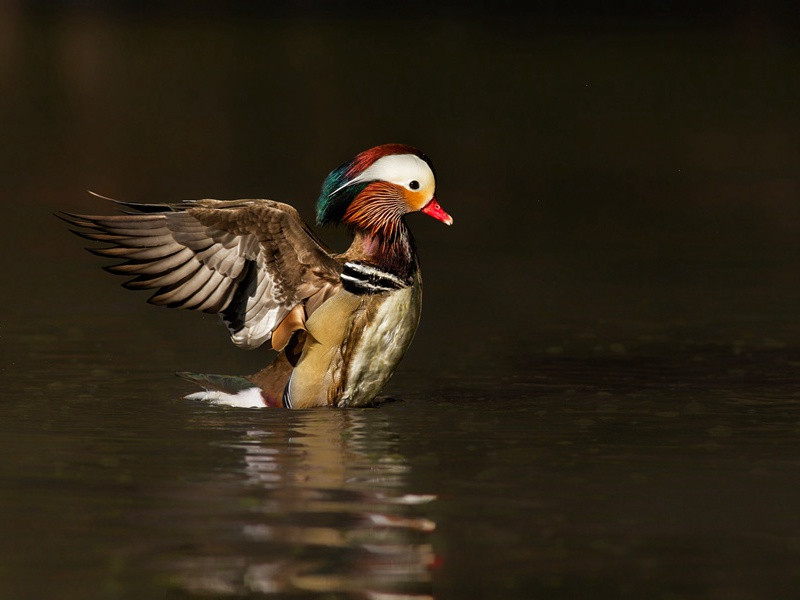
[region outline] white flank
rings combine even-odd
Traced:
[[[221,405],[242,408],[265,408],[265,404],[259,388],[255,387],[242,390],[235,394],[228,393],[216,390],[207,390],[186,395],[184,399],[206,401],[216,405]]]

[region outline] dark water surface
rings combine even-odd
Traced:
[[[669,357],[619,348],[616,355],[535,357],[528,371],[502,369],[473,374],[409,370],[393,389],[403,400],[368,410],[262,411],[216,408],[177,399],[185,387],[147,364],[131,366],[98,348],[102,335],[85,323],[92,341],[18,332],[29,350],[13,362],[24,369],[6,380],[8,395],[0,430],[3,513],[3,581],[7,597],[234,597],[268,595],[307,597],[655,597],[752,598],[792,597],[800,574],[800,491],[798,353],[777,342],[745,341],[733,348],[684,346]],[[42,359],[61,368],[42,371],[31,366]]]
[[[800,588],[800,89],[798,36],[769,21],[749,26],[546,31],[506,22],[444,19],[414,22],[415,43],[408,46],[409,20],[197,19],[80,13],[30,14],[3,8],[1,95],[4,233],[0,333],[0,597],[5,598],[548,598],[795,598]],[[237,410],[181,400],[193,388],[171,375],[178,370],[248,374],[266,363],[267,353],[235,350],[216,318],[147,307],[142,295],[124,291],[51,215],[52,210],[106,211],[85,189],[139,202],[196,197],[269,197],[294,203],[309,218],[324,173],[359,150],[389,140],[422,146],[437,164],[438,198],[456,220],[451,229],[417,215],[411,221],[422,256],[425,294],[421,331],[386,393],[395,400],[375,409],[332,411]]]

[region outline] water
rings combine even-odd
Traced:
[[[55,374],[26,369],[11,379],[1,431],[4,515],[3,578],[7,597],[284,597],[743,597],[790,597],[797,578],[798,532],[798,392],[793,375],[800,363],[800,353],[776,342],[746,342],[732,348],[684,348],[670,357],[616,346],[613,354],[577,357],[558,354],[534,358],[530,372],[428,373],[412,370],[392,389],[403,399],[376,409],[340,411],[255,411],[217,408],[178,399],[185,385],[148,365],[134,367],[98,350],[59,355],[45,349],[47,360],[68,364]],[[93,346],[83,339],[51,341],[58,348]],[[31,335],[27,342],[39,352],[47,341]],[[80,365],[92,365],[91,370],[76,375]]]
[[[753,29],[551,32],[466,20],[420,22],[422,40],[399,61],[396,40],[408,22],[355,20],[130,18],[68,11],[45,16],[5,9],[2,84],[0,114],[10,142],[0,148],[5,174],[2,270],[0,473],[0,598],[664,598],[793,598],[800,583],[800,342],[800,246],[797,45],[776,22]],[[121,290],[50,212],[106,210],[84,188],[136,201],[207,196],[267,196],[292,202],[308,217],[324,173],[354,152],[391,139],[418,144],[437,163],[439,201],[456,219],[452,229],[418,216],[411,221],[422,256],[425,293],[421,329],[379,408],[343,411],[255,411],[214,407],[180,398],[192,389],[174,371],[253,373],[269,359],[266,353],[237,351],[216,318],[146,306],[143,295]]]

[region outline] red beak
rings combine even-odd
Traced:
[[[442,208],[434,196],[430,202],[420,209],[422,212],[448,225],[453,225],[453,218],[446,212]]]

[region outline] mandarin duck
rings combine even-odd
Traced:
[[[87,250],[101,256],[125,260],[105,270],[134,277],[123,284],[128,289],[156,289],[148,301],[153,304],[219,314],[236,346],[249,350],[268,344],[279,353],[269,365],[256,374],[244,377],[178,373],[206,389],[186,397],[239,406],[305,408],[322,406],[356,407],[370,404],[386,384],[410,344],[420,319],[422,285],[417,251],[404,215],[418,210],[450,226],[453,220],[436,201],[434,170],[429,159],[416,148],[399,144],[387,144],[367,150],[332,171],[324,181],[316,210],[317,224],[345,224],[353,233],[352,245],[342,255],[331,252],[289,205],[266,199],[185,201],[169,204],[142,204],[116,201],[124,214],[103,216],[62,213],[58,216],[75,227],[74,234],[110,245]]]

